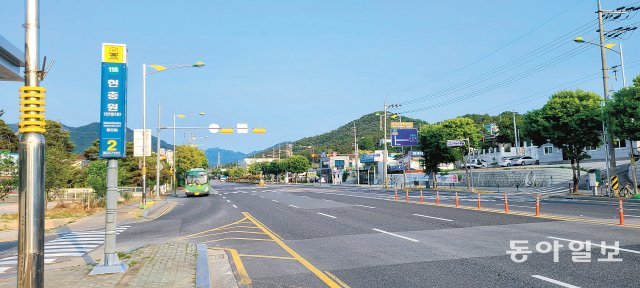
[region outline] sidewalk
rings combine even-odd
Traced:
[[[144,288],[173,287],[195,287],[196,267],[196,244],[171,242],[167,243],[146,245],[127,254],[119,254],[122,261],[126,262],[130,268],[123,274],[89,275],[94,265],[77,265],[58,268],[54,266],[46,266],[45,275],[45,287],[139,287]],[[0,287],[14,287],[16,283],[16,278],[0,279]]]

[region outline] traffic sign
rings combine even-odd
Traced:
[[[101,106],[100,123],[100,152],[99,154],[101,158],[122,158],[126,157],[126,90],[127,82],[126,45],[122,44],[109,44],[103,43],[102,46]]]
[[[414,123],[412,122],[390,122],[391,129],[392,128],[414,128]]]
[[[619,181],[617,176],[612,176],[611,179],[611,187],[612,189],[617,191],[619,188]]]
[[[391,140],[392,146],[396,147],[400,147],[417,146],[418,144],[418,130],[414,128],[407,129],[391,129]]]
[[[211,123],[208,127],[209,132],[215,134],[220,132],[220,127],[219,125],[215,123]]]
[[[461,147],[465,146],[465,141],[463,140],[447,140],[447,147]]]
[[[247,134],[249,130],[248,128],[248,124],[246,123],[237,123],[236,130],[238,135],[239,134]]]

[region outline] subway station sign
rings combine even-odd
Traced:
[[[102,43],[101,99],[100,132],[100,158],[124,158],[126,155],[126,108],[127,74],[127,50],[125,44],[116,44]]]

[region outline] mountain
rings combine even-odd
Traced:
[[[304,138],[291,142],[284,142],[283,144],[292,143],[293,153],[302,155],[311,156],[311,154],[319,154],[323,152],[336,152],[340,154],[348,154],[354,152],[354,123],[355,123],[358,140],[359,149],[363,151],[371,151],[381,149],[380,140],[384,138],[384,132],[380,127],[382,123],[380,115],[379,117],[380,112],[374,112],[365,115],[342,126],[334,130],[318,135]],[[415,128],[419,128],[422,124],[428,124],[425,121],[408,117],[403,117],[402,122],[413,122]],[[277,154],[277,145],[257,153],[258,156],[263,156],[270,157],[275,146]],[[398,117],[387,117],[388,127],[390,122],[399,122]],[[393,148],[389,146],[390,152],[400,148]],[[391,135],[387,135],[389,139]]]
[[[222,165],[230,163],[234,163],[252,155],[251,153],[248,154],[236,151],[228,150],[216,147],[205,150],[205,154],[208,160],[209,166],[216,166],[218,161],[218,152],[220,155],[220,164]]]
[[[63,125],[64,129],[68,130],[70,135],[70,140],[76,145],[73,152],[76,153],[81,153],[95,141],[99,138],[100,125],[97,121],[83,126],[73,127]],[[127,127],[127,141],[133,141],[133,130]],[[173,149],[172,145],[164,141],[161,141],[161,147],[167,149]],[[152,136],[152,150],[155,151],[157,138],[158,137]],[[13,131],[17,131],[17,124],[7,124]],[[166,131],[165,134],[166,137]]]

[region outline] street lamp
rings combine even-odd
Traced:
[[[152,64],[148,65],[143,63],[142,65],[143,77],[143,91],[142,95],[143,99],[143,134],[142,141],[143,151],[142,172],[143,188],[141,204],[142,208],[146,207],[146,191],[147,187],[146,178],[146,157],[147,153],[146,148],[146,136],[145,138],[147,132],[146,127],[146,79],[147,75],[155,74],[160,72],[182,68],[200,68],[206,65],[201,61],[199,61],[194,64],[161,65],[157,64]],[[147,66],[155,70],[153,71],[147,72]]]
[[[608,70],[606,63],[605,49],[612,51],[620,55],[623,83],[623,86],[626,87],[626,80],[624,66],[624,61],[622,49],[622,45],[620,42],[620,52],[612,49],[616,44],[610,43],[604,44],[604,39],[602,34],[600,44],[585,40],[583,37],[579,36],[574,39],[574,42],[579,43],[584,43],[600,47],[601,51],[601,58],[603,78],[604,96],[605,104],[601,105],[603,109],[609,99],[607,79],[607,74],[606,70]],[[609,135],[608,128],[608,120],[606,117],[603,121],[603,141],[606,148],[605,159],[606,163],[607,179],[608,186],[611,190],[611,176],[617,175],[615,161],[615,152],[612,140],[612,135]],[[617,192],[613,191],[617,196]]]
[[[173,148],[172,163],[173,161],[172,170],[171,187],[173,196],[176,196],[176,162],[176,156],[177,152],[176,145],[176,117],[183,119],[187,118],[187,115],[183,114],[175,114],[174,112],[173,117]],[[207,114],[204,112],[199,112],[198,114],[193,114],[195,115],[200,116],[204,116]]]

